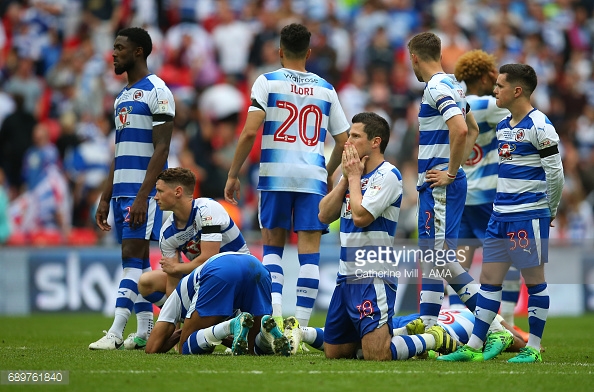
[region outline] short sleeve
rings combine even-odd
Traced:
[[[447,121],[454,116],[462,114],[462,112],[455,102],[455,95],[451,88],[444,83],[437,83],[429,87],[428,88],[428,93],[434,104],[434,106],[439,112],[445,121]]]
[[[559,137],[554,127],[548,118],[544,115],[544,124],[535,124],[536,129],[535,130],[536,142],[535,146],[538,150],[542,150],[551,147],[559,145]]]
[[[172,121],[175,115],[175,104],[173,96],[170,90],[165,86],[163,87],[159,87],[152,89],[147,102],[153,118],[153,126],[165,122]]]
[[[198,210],[199,212],[195,219],[201,222],[197,222],[202,229],[201,242],[218,242],[222,241],[222,230],[228,227],[230,222],[230,218],[227,212],[220,204],[215,201],[209,199],[205,204],[200,206]]]
[[[255,100],[265,111],[267,107],[268,95],[267,80],[264,75],[260,75],[253,84],[250,97],[252,101]],[[253,106],[249,107],[252,108]]]
[[[176,248],[169,240],[165,238],[164,233],[166,228],[170,226],[170,225],[166,223],[162,228],[159,239],[159,246],[161,253],[162,257],[168,257],[168,258],[177,256],[176,255]]]
[[[328,130],[330,134],[334,136],[342,133],[347,131],[350,127],[349,122],[343,110],[335,90],[332,90],[330,94],[331,106],[329,119],[328,126]]]
[[[402,183],[394,173],[391,171],[380,175],[375,175],[370,181],[364,195],[363,194],[362,206],[376,219],[390,206],[402,197]]]
[[[176,324],[180,321],[181,317],[181,312],[182,306],[181,299],[178,293],[175,289],[167,299],[161,309],[159,315],[157,322],[161,321]]]

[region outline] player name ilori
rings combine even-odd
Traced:
[[[292,84],[291,85],[291,93],[293,93],[301,95],[308,95],[313,96],[314,94],[314,88],[312,87],[300,87],[296,85]]]

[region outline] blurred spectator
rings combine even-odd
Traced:
[[[127,25],[132,26],[143,26],[143,28],[147,29],[147,27],[158,27],[159,9],[162,8],[163,0],[131,0],[131,9],[127,10],[129,13]],[[153,31],[147,30],[151,36],[154,45],[155,41],[154,38]]]
[[[193,192],[193,198],[197,198],[201,197],[201,184],[203,180],[207,177],[207,174],[203,168],[196,164],[192,151],[186,148],[181,151],[179,155],[179,161],[181,167],[186,168],[192,171],[196,178],[196,183],[195,188]]]
[[[517,60],[533,67],[538,76],[538,85],[532,96],[535,105],[540,111],[548,112],[551,108],[551,89],[549,86],[556,80],[556,71],[552,53],[549,47],[544,44],[541,34],[533,34],[527,35],[523,42],[523,55]]]
[[[592,151],[594,151],[594,105],[588,104],[585,108],[582,115],[580,115],[577,121],[577,126],[575,138],[576,140],[580,158],[586,160],[588,159]]]
[[[368,47],[366,56],[367,62],[365,67],[369,75],[371,75],[377,71],[388,72],[391,70],[394,63],[394,52],[390,44],[386,31],[383,27],[379,27],[374,34],[371,40],[370,46]]]
[[[420,15],[414,10],[413,5],[414,1],[410,0],[386,0],[387,7],[387,11],[389,18],[386,28],[391,47],[395,49],[401,49],[406,47],[408,37],[420,26]]]
[[[249,25],[243,21],[237,20],[236,17],[226,1],[219,1],[218,11],[218,23],[212,33],[213,41],[218,54],[218,61],[222,71],[225,75],[234,77],[235,80],[241,81],[245,79],[249,52],[253,37],[253,33]]]
[[[46,43],[42,46],[40,56],[40,75],[46,75],[50,69],[51,69],[59,62],[61,55],[63,44],[60,39],[58,31],[55,28],[48,31],[48,38]]]
[[[14,98],[16,108],[14,112],[6,117],[0,128],[0,160],[1,166],[5,173],[10,187],[11,199],[18,195],[18,190],[23,182],[21,177],[23,161],[27,149],[32,145],[33,137],[33,130],[36,124],[34,116],[24,108],[24,98],[20,95],[15,95]]]
[[[29,113],[37,117],[39,111],[40,101],[43,91],[43,82],[34,74],[34,62],[31,58],[19,57],[17,61],[16,68],[13,75],[7,80],[4,86],[4,92],[14,95],[21,95],[24,99],[24,104],[23,109]]]
[[[208,176],[202,184],[202,192],[205,197],[219,198],[223,197],[223,192],[227,176],[232,160],[237,140],[236,135],[240,116],[244,111],[246,101],[243,94],[233,85],[226,83],[220,83],[206,89],[202,94],[199,101],[199,110],[203,116],[203,130],[210,130],[208,139],[211,153],[211,161],[207,163],[207,170]]]
[[[258,16],[260,23],[260,28],[253,38],[248,59],[250,65],[255,68],[263,67],[262,66],[267,63],[265,50],[265,46],[274,48],[275,62],[278,66],[278,57],[276,53],[279,47],[279,32],[277,25],[276,14],[264,8],[259,10]],[[254,71],[255,74],[259,75],[259,73]]]
[[[566,119],[575,119],[582,114],[587,102],[586,95],[582,92],[579,75],[575,72],[570,70],[564,74],[564,78],[558,86],[557,84],[558,89],[556,92],[565,104],[565,111]]]
[[[170,145],[170,149],[168,159],[168,167],[181,167],[180,156],[181,152],[186,148],[187,143],[187,139],[185,134],[183,130],[179,127],[174,126],[171,140]]]
[[[208,119],[204,118],[203,114],[199,114],[201,125],[197,127],[196,131],[191,137],[188,144],[188,148],[191,152],[193,156],[195,165],[203,169],[204,175],[199,185],[200,186],[199,193],[204,197],[211,197],[221,191],[221,184],[224,189],[224,182],[217,173],[212,158],[213,153],[210,141],[212,133],[212,125]],[[191,169],[190,165],[186,164],[184,167]],[[190,160],[189,164],[193,163]]]
[[[453,73],[456,61],[464,53],[471,49],[470,43],[457,23],[448,16],[442,16],[437,21],[437,29],[433,32],[441,38],[442,52],[442,60],[443,70],[447,73]]]
[[[351,74],[349,81],[339,90],[338,94],[341,105],[349,122],[351,121],[353,116],[358,113],[364,112],[369,98],[369,95],[366,89],[367,87],[367,79],[366,72],[355,69]]]
[[[583,166],[580,162],[580,156],[572,143],[565,143],[563,146],[563,160],[565,179],[565,184],[562,197],[562,204],[560,208],[560,221],[551,229],[552,238],[563,240],[575,244],[583,244],[584,240],[594,238],[594,218],[592,206],[586,199],[588,191],[584,186],[583,181]]]
[[[32,238],[34,244],[36,239],[43,241],[43,238],[35,238],[41,236],[46,236],[61,242],[70,235],[72,207],[69,190],[66,179],[62,172],[55,164],[46,169],[46,174],[41,181],[32,189],[25,192],[10,203],[9,211],[13,233],[21,233],[28,237]]]
[[[586,56],[592,54],[593,39],[592,34],[593,34],[591,22],[590,22],[587,8],[584,5],[576,4],[573,21],[567,31],[568,49],[577,53],[584,53]]]
[[[365,0],[362,5],[360,11],[355,17],[353,29],[354,29],[353,39],[354,43],[353,53],[357,53],[354,59],[356,68],[364,68],[367,63],[366,53],[366,49],[369,45],[374,34],[378,28],[386,26],[388,23],[388,15],[384,12],[382,2],[379,0]]]
[[[14,100],[11,95],[4,92],[4,91],[0,90],[0,126],[1,126],[5,118],[9,115],[15,111],[15,104]]]
[[[198,25],[190,22],[183,22],[170,28],[167,32],[165,38],[165,48],[167,55],[167,59],[164,65],[160,76],[166,83],[174,88],[180,85],[184,86],[190,84],[200,89],[204,88],[215,83],[219,75],[219,68],[216,61],[215,50],[212,39],[208,32]]]
[[[383,68],[378,68],[373,72],[371,74],[371,79],[368,88],[369,98],[364,111],[371,111],[376,113],[383,117],[390,124],[392,123],[391,116],[391,93],[389,86],[387,70]]]
[[[22,177],[28,191],[33,190],[45,177],[49,168],[53,166],[59,167],[61,163],[58,150],[54,144],[50,140],[49,129],[45,123],[37,123],[33,130],[33,145],[28,148],[23,159],[22,173]]]
[[[11,233],[11,227],[9,217],[9,200],[8,189],[5,174],[1,167],[0,169],[0,246],[6,243]]]
[[[225,82],[223,83],[216,84],[206,89],[201,95],[199,101],[199,108],[201,112],[207,116],[210,121],[214,122],[238,113],[242,112],[245,106],[245,100],[244,95],[233,85]]]
[[[509,21],[505,20],[493,20],[489,26],[489,36],[483,44],[484,50],[488,53],[497,53],[497,58],[501,59],[501,64],[516,62],[519,60],[522,50],[522,42],[515,33],[513,25]]]
[[[113,154],[107,137],[111,131],[110,120],[105,117],[100,117],[93,123],[86,127],[86,132],[80,132],[81,143],[72,147],[66,152],[64,162],[64,169],[71,184],[73,208],[73,224],[77,227],[94,227],[94,218],[90,214],[91,207],[101,194],[101,187],[108,176]]]
[[[298,23],[302,22],[302,15],[305,15],[305,12],[299,13],[294,9],[293,4],[294,2],[290,0],[278,0],[279,5],[276,12],[277,27],[279,31],[285,26],[292,23]]]
[[[83,25],[89,32],[92,38],[93,46],[100,56],[112,51],[115,34],[120,27],[122,15],[122,5],[124,2],[113,0],[82,0],[83,20]]]
[[[336,54],[336,69],[342,73],[347,70],[351,64],[352,52],[352,45],[350,36],[348,31],[335,16],[330,16],[328,21],[329,23],[327,27],[328,44],[333,48]]]
[[[592,212],[592,207],[585,199],[583,192],[582,193],[581,189],[567,192],[563,195],[564,201],[567,207],[566,216],[567,214],[567,237],[573,244],[586,245],[586,241],[594,238],[594,220]]]
[[[398,118],[407,118],[407,114],[408,108],[411,102],[415,102],[417,98],[411,90],[408,81],[409,70],[408,72],[409,63],[404,64],[401,62],[394,63],[394,65],[389,76],[390,80],[390,86],[392,95],[391,102],[392,116]]]
[[[82,140],[76,133],[77,123],[78,119],[74,112],[66,112],[60,116],[59,120],[61,131],[56,143],[56,147],[58,148],[60,158],[63,162],[65,157],[70,151],[78,146]]]
[[[279,57],[278,53],[279,47],[279,42],[271,40],[264,42],[261,48],[261,60],[260,65],[251,69],[248,76],[248,80],[249,86],[253,85],[256,78],[260,75],[264,73],[275,71],[279,68]]]
[[[335,50],[328,44],[327,33],[318,22],[314,22],[308,26],[312,34],[310,46],[311,50],[311,55],[308,60],[307,67],[307,71],[318,75],[333,85],[337,85],[340,78],[340,74],[337,67],[337,55]]]

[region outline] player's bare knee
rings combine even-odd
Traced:
[[[146,297],[147,296],[154,292],[149,274],[145,273],[140,276],[138,283],[138,290],[141,295]]]
[[[380,327],[364,335],[361,342],[363,354],[365,360],[382,361],[392,360],[391,359],[390,341],[391,337],[386,323]]]
[[[158,353],[158,352],[157,348],[152,345],[149,337],[149,341],[147,341],[147,343],[145,347],[145,353],[148,354],[153,354]]]
[[[143,259],[148,258],[150,247],[150,243],[148,240],[138,239],[127,239],[122,241],[122,259],[137,258]]]
[[[363,346],[363,356],[365,360],[374,361],[389,361],[392,359],[390,349],[386,350],[378,349],[378,347],[367,347]]]
[[[331,349],[328,349],[328,347],[325,347],[324,353],[326,358],[329,359],[338,359],[342,358],[339,354],[339,352],[335,350]]]
[[[521,274],[524,279],[526,286],[528,287],[540,284],[545,282],[544,265],[539,266],[530,268],[526,268],[521,270]]]
[[[390,347],[390,341],[389,337],[385,337],[387,338],[381,340],[375,339],[367,341],[362,341],[362,346],[363,356],[365,360],[378,361],[388,361],[392,359]]]
[[[324,348],[324,354],[327,359],[351,359],[355,357],[356,347],[349,345],[351,344],[339,345],[332,345],[325,343]]]
[[[491,285],[500,286],[504,279],[506,273],[509,267],[503,263],[483,263],[481,271],[480,280],[480,284],[487,284]]]

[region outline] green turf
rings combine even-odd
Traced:
[[[27,389],[93,391],[198,391],[274,391],[278,392],[303,391],[430,391],[434,390],[481,391],[485,390],[512,391],[530,390],[573,391],[591,390],[594,379],[594,336],[591,332],[594,315],[572,318],[550,318],[545,331],[543,364],[509,364],[504,361],[513,355],[506,353],[492,361],[481,363],[446,363],[416,360],[378,363],[350,360],[326,360],[320,352],[315,350],[289,358],[279,357],[234,357],[217,353],[207,356],[183,356],[176,354],[147,355],[139,351],[89,351],[87,345],[101,336],[101,329],[110,326],[111,319],[95,315],[65,315],[61,314],[18,318],[0,317],[0,370],[68,370],[70,378],[69,386],[0,386],[0,391]],[[323,316],[312,319],[312,325],[323,325]],[[125,333],[134,332],[135,326],[132,320]],[[527,324],[526,319],[519,319],[518,324],[525,328]]]

